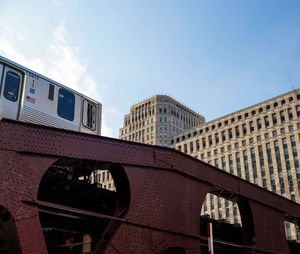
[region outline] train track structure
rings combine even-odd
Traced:
[[[286,239],[284,222],[288,221],[300,225],[300,205],[226,172],[173,149],[147,145],[26,123],[2,119],[0,125],[0,253],[44,254],[49,253],[98,253],[112,254],[121,253],[162,254],[179,253],[192,254],[207,253],[207,240],[206,223],[212,222],[215,232],[214,244],[216,253],[299,253],[299,245]],[[200,216],[205,197],[209,193],[237,202],[242,222],[239,227]],[[97,176],[99,170],[108,170],[114,179],[116,191],[109,191],[91,178]]]

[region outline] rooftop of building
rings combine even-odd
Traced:
[[[187,134],[204,127],[227,118],[229,118],[242,113],[250,110],[256,108],[265,104],[268,104],[282,98],[292,94],[300,95],[300,88],[298,88],[271,98],[266,100],[247,107],[243,108],[239,110],[223,116],[221,116],[217,118],[210,121],[204,123],[200,125],[188,130],[181,133],[173,137],[174,141],[177,137],[180,137]]]
[[[177,106],[190,111],[196,115],[197,116],[201,116],[199,117],[204,118],[204,116],[194,109],[190,107],[184,103],[176,99],[172,96],[168,94],[157,94],[150,97],[144,99],[132,105],[131,104],[130,111],[131,111],[135,108],[143,104],[148,101],[155,99],[159,101],[160,100],[166,99],[169,101],[177,104]]]

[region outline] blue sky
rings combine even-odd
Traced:
[[[9,0],[0,0],[0,54],[94,98],[103,104],[103,135],[118,137],[118,129],[123,125],[123,115],[128,113],[131,105],[155,94],[169,94],[205,116],[206,120],[210,120],[300,87],[300,1],[247,0],[150,0],[125,1],[121,0],[100,1],[94,0],[29,0],[25,1]]]

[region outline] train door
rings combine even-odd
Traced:
[[[8,118],[13,119],[18,119],[19,106],[21,98],[21,92],[23,76],[22,73],[15,70],[6,66],[2,66],[2,78],[0,88],[1,88],[0,93],[1,91],[0,98],[0,117]]]
[[[82,110],[82,123],[81,130],[82,132],[91,133],[97,133],[97,127],[98,129],[97,122],[97,108],[95,104],[90,101],[83,99]]]

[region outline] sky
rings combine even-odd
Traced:
[[[300,87],[300,1],[295,0],[160,0],[28,0],[0,0],[0,54],[39,73],[102,102],[102,135],[118,138],[119,129],[123,124],[123,116],[130,112],[130,106],[156,94],[167,94],[201,114],[209,121]]]

